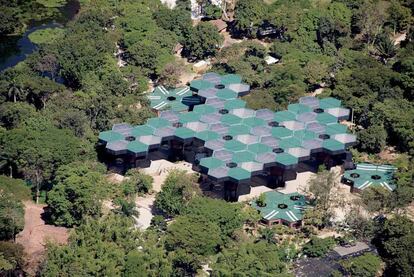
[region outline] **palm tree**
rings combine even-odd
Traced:
[[[396,54],[396,48],[392,40],[386,35],[381,35],[377,40],[375,44],[375,48],[382,60],[385,65],[389,59],[393,58]]]

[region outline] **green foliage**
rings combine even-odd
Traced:
[[[250,37],[256,37],[257,28],[261,23],[264,17],[266,10],[264,2],[261,0],[260,1],[254,0],[241,0],[236,3],[234,18],[235,16],[235,27],[238,32],[243,35]]]
[[[362,194],[362,200],[366,207],[369,212],[374,213],[380,213],[384,212],[388,209],[390,208],[392,199],[391,197],[391,193],[386,189],[381,187],[372,187],[365,189]]]
[[[183,43],[184,48],[182,53],[193,59],[202,59],[210,57],[216,54],[218,49],[221,45],[223,41],[223,37],[218,33],[216,27],[210,23],[206,22],[202,22],[192,29],[190,33],[186,39]]]
[[[263,89],[259,90],[256,90],[252,91],[247,95],[243,97],[243,100],[247,102],[247,106],[248,108],[256,110],[261,109],[266,109],[275,110],[278,108],[278,104],[275,101],[272,94],[267,90],[261,90]]]
[[[217,260],[211,266],[213,270],[212,272],[212,276],[280,276],[278,277],[289,276],[286,271],[286,266],[281,260],[281,250],[275,245],[261,241],[257,243],[245,243],[239,244],[229,249],[225,249],[218,255]]]
[[[20,201],[26,201],[31,199],[31,195],[30,188],[24,181],[19,179],[15,179],[2,175],[0,175],[0,191],[5,194],[9,194],[13,195],[13,199]]]
[[[70,237],[68,245],[60,246],[48,244],[47,259],[42,271],[42,276],[83,276],[87,275],[102,276],[136,276],[137,272],[144,273],[148,276],[169,276],[171,267],[164,251],[157,240],[150,234],[145,238],[134,228],[132,219],[115,215],[109,215],[109,216],[96,220],[87,219],[86,222],[76,229]]]
[[[13,270],[21,269],[23,267],[24,263],[23,256],[24,256],[23,247],[22,245],[15,243],[3,241],[0,241],[0,272],[4,273],[4,271],[9,271],[9,274],[13,274]]]
[[[352,276],[359,277],[376,277],[381,265],[381,260],[378,256],[371,253],[366,253],[366,254],[348,259],[341,262],[342,267]]]
[[[153,177],[149,175],[142,172],[141,170],[137,169],[130,169],[126,174],[127,179],[123,183],[126,189],[127,188],[132,188],[132,192],[134,192],[140,194],[146,194],[150,192],[152,188],[153,182]],[[132,193],[125,193],[127,195]]]
[[[178,216],[175,220],[168,228],[165,240],[165,246],[168,251],[174,251],[173,258],[173,262],[177,268],[186,273],[195,273],[198,268],[200,268],[202,262],[205,261],[207,256],[215,254],[218,250],[219,245],[222,243],[220,233],[220,229],[214,222],[209,222],[206,218],[191,216]]]
[[[306,217],[309,223],[316,226],[320,228],[329,224],[335,202],[336,202],[335,197],[334,189],[337,184],[337,178],[336,173],[328,170],[323,170],[311,179],[309,181],[309,185],[307,193],[312,202],[315,204],[315,208],[306,212],[305,219]]]
[[[412,276],[414,273],[414,262],[412,253],[414,253],[414,224],[409,218],[402,216],[397,216],[385,220],[379,227],[379,229],[376,233],[375,242],[381,257],[386,263],[386,274],[393,276]]]
[[[139,216],[139,212],[136,208],[136,205],[133,199],[129,199],[117,198],[114,201],[114,205],[115,203],[116,207],[113,211],[117,214],[123,215],[127,217],[133,217],[133,216],[137,217]]]
[[[99,217],[101,214],[101,209],[102,201],[107,194],[108,189],[108,185],[103,174],[104,170],[102,166],[95,163],[83,163],[76,162],[60,167],[56,175],[55,182],[53,189],[49,192],[47,201],[50,209],[52,222],[57,225],[68,226],[79,225],[85,217]]]
[[[256,200],[256,204],[260,207],[264,207],[266,204],[266,195],[263,193],[262,192]]]
[[[198,218],[202,218],[206,221],[219,227],[220,231],[220,240],[224,242],[230,239],[235,230],[241,229],[241,228],[245,220],[244,214],[242,210],[242,205],[234,203],[229,203],[223,200],[213,199],[205,197],[198,197],[191,200],[185,210],[184,214],[191,217]]]
[[[328,251],[329,251],[333,248],[335,244],[335,240],[331,237],[325,238],[324,239],[316,237],[312,237],[310,241],[306,243],[303,247],[303,253],[308,256],[311,257],[321,257],[326,255]]]
[[[163,211],[166,215],[171,216],[182,214],[188,202],[196,196],[201,194],[197,184],[195,184],[196,180],[196,176],[190,175],[184,171],[176,170],[171,171],[165,180],[161,191],[157,194],[155,202],[155,206],[159,209]]]
[[[61,28],[47,28],[45,29],[40,29],[33,32],[29,34],[29,38],[33,43],[38,44],[47,44],[54,43],[63,38],[64,34],[64,30]]]
[[[376,125],[372,125],[365,129],[362,130],[357,133],[358,137],[358,149],[365,152],[370,153],[378,153],[383,149],[386,144],[387,134],[384,128],[384,126]]]
[[[0,105],[0,122],[1,126],[7,129],[11,129],[16,128],[27,118],[34,117],[35,113],[35,109],[33,106],[23,102],[15,102],[17,103],[10,102],[6,102]]]
[[[21,200],[15,199],[15,196],[13,194],[9,194],[2,191],[0,191],[0,240],[5,240],[14,239],[19,232],[23,230],[24,226],[24,209]]]
[[[66,4],[67,0],[37,0],[35,1],[42,5],[49,8],[55,8],[64,6]]]
[[[42,183],[51,181],[55,175],[56,170],[59,166],[64,165],[76,160],[82,160],[87,157],[91,157],[91,146],[83,141],[75,137],[70,131],[56,128],[42,118],[38,118],[26,122],[25,126],[19,128],[4,132],[0,136],[0,144],[3,152],[3,156],[9,163],[14,168],[35,186],[38,195]]]

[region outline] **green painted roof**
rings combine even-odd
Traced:
[[[148,135],[152,135],[154,131],[154,128],[147,125],[141,125],[133,128],[131,132],[131,135],[136,136]]]
[[[262,126],[267,126],[267,124],[265,120],[259,118],[253,117],[249,118],[243,119],[243,124],[247,125],[251,127]]]
[[[228,176],[232,178],[237,181],[245,180],[250,178],[251,177],[251,173],[241,168],[237,167],[233,168],[230,168],[228,172]]]
[[[222,89],[216,93],[216,96],[221,99],[225,100],[229,100],[236,99],[237,97],[237,93],[229,89],[225,89],[227,88],[223,89]]]
[[[192,130],[184,127],[180,127],[175,130],[175,136],[182,139],[189,139],[194,137],[195,136],[195,132]]]
[[[297,103],[293,104],[288,105],[288,111],[292,112],[296,114],[299,114],[307,112],[311,112],[312,110],[311,108],[305,105]]]
[[[205,105],[198,105],[194,107],[193,112],[199,113],[201,115],[210,113],[214,113],[218,111],[217,110],[215,107],[209,105],[203,104]]]
[[[147,125],[155,129],[164,127],[169,126],[170,126],[170,122],[168,120],[160,118],[151,118],[147,120]]]
[[[396,187],[394,178],[394,174],[397,169],[396,167],[389,165],[378,165],[366,163],[361,163],[356,165],[356,169],[350,170],[345,171],[343,177],[356,188],[360,190],[363,190],[369,187],[382,187],[390,191],[394,191]]]
[[[246,106],[246,102],[240,99],[233,99],[235,100],[230,100],[225,102],[224,107],[225,109],[229,109],[244,108]]]
[[[234,140],[229,140],[231,141],[226,141],[224,144],[224,148],[227,150],[235,152],[237,151],[241,151],[245,149],[246,149],[247,145],[244,144],[238,141]]]
[[[298,158],[295,157],[287,153],[281,153],[276,155],[276,162],[284,166],[289,166],[294,165],[298,163]]]
[[[106,142],[110,142],[120,140],[121,140],[125,137],[123,135],[117,132],[113,131],[104,131],[99,134],[99,139]]]
[[[254,144],[248,145],[248,150],[256,154],[260,154],[273,151],[272,150],[272,148],[264,144],[260,143],[256,143]]]
[[[162,86],[159,86],[154,89],[153,93],[149,94],[148,97],[151,107],[156,110],[171,110],[180,112],[183,111],[187,111],[189,107],[186,103],[183,102],[183,99],[192,95],[192,93],[188,87],[185,87],[169,90]],[[195,103],[190,103],[193,104]]]
[[[264,220],[269,221],[282,220],[290,223],[299,221],[303,219],[304,211],[309,207],[304,196],[297,193],[285,194],[275,191],[265,192],[265,207],[259,207],[254,200],[252,203],[252,206],[259,211],[261,215]]]
[[[204,141],[215,140],[219,138],[221,136],[217,133],[212,131],[206,130],[207,131],[203,131],[196,134],[195,136],[200,139]]]
[[[216,158],[212,157],[208,157],[200,160],[200,165],[209,169],[212,169],[220,167],[225,165],[226,164],[222,161]]]
[[[190,122],[194,122],[199,120],[202,114],[200,113],[192,112],[189,112],[185,113],[181,113],[179,116],[179,122],[181,122],[183,124]]]
[[[221,84],[227,85],[230,84],[234,84],[241,83],[242,79],[242,77],[240,75],[236,74],[228,74],[221,77]]]
[[[133,142],[129,142],[127,146],[127,150],[133,153],[144,153],[148,151],[148,145],[146,145],[138,141],[131,141]]]
[[[279,111],[281,112],[276,112],[274,118],[275,121],[280,122],[294,120],[296,119],[296,115],[293,112],[289,111]]]
[[[320,101],[319,102],[319,107],[323,109],[325,109],[339,107],[341,106],[341,101],[335,98],[329,97],[318,100]]]
[[[214,84],[204,80],[194,80],[190,82],[190,86],[192,90],[197,91],[205,89],[213,88],[214,86]]]

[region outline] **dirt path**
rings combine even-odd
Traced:
[[[37,205],[32,202],[25,202],[25,225],[23,231],[18,234],[15,241],[23,245],[26,258],[26,270],[29,276],[34,276],[37,269],[43,257],[47,241],[52,241],[61,244],[65,244],[68,239],[68,229],[63,227],[58,227],[51,225],[47,225],[41,216],[44,212],[44,207],[47,205]]]

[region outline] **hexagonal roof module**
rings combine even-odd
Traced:
[[[298,193],[284,194],[280,192],[274,191],[265,192],[265,203],[266,203],[263,207],[259,206],[254,202],[251,203],[252,207],[259,211],[264,221],[269,222],[280,220],[290,223],[298,222],[303,219],[304,212],[309,206],[305,198],[305,196]]]
[[[150,101],[150,105],[152,109],[161,111],[162,110],[184,111],[187,111],[189,107],[183,100],[186,97],[192,96],[192,92],[191,92],[189,87],[185,87],[169,90],[168,90],[163,86],[157,86],[154,90],[148,97]]]
[[[310,159],[310,155],[321,151],[331,154],[343,153],[347,147],[355,143],[356,139],[355,135],[347,133],[347,126],[338,123],[338,120],[346,119],[349,115],[349,110],[340,107],[340,101],[333,98],[321,99],[310,96],[299,99],[299,103],[289,105],[288,110],[276,112],[267,109],[263,109],[255,111],[246,107],[246,102],[234,98],[238,91],[236,84],[242,86],[240,76],[231,74],[223,76],[215,73],[206,73],[201,79],[190,82],[191,90],[205,96],[205,103],[194,106],[193,111],[183,113],[175,110],[159,111],[159,117],[148,119],[146,125],[132,126],[126,123],[115,124],[112,129],[99,133],[99,143],[105,146],[107,152],[112,155],[130,155],[134,157],[142,156],[161,147],[161,141],[175,140],[186,143],[196,142],[197,147],[205,149],[205,154],[212,157],[200,158],[200,165],[211,178],[217,180],[226,180],[241,181],[249,178],[263,169],[272,166],[278,166],[284,168],[290,168],[296,166],[298,162]],[[164,95],[169,95],[160,87],[158,91]],[[179,90],[174,93],[184,95],[191,92],[181,92]]]
[[[382,187],[390,191],[395,190],[396,186],[394,177],[394,173],[396,172],[397,168],[393,166],[389,165],[380,165],[365,163],[356,164],[355,169],[345,171],[343,177],[348,184],[352,185],[355,189],[363,190],[369,187]]]

